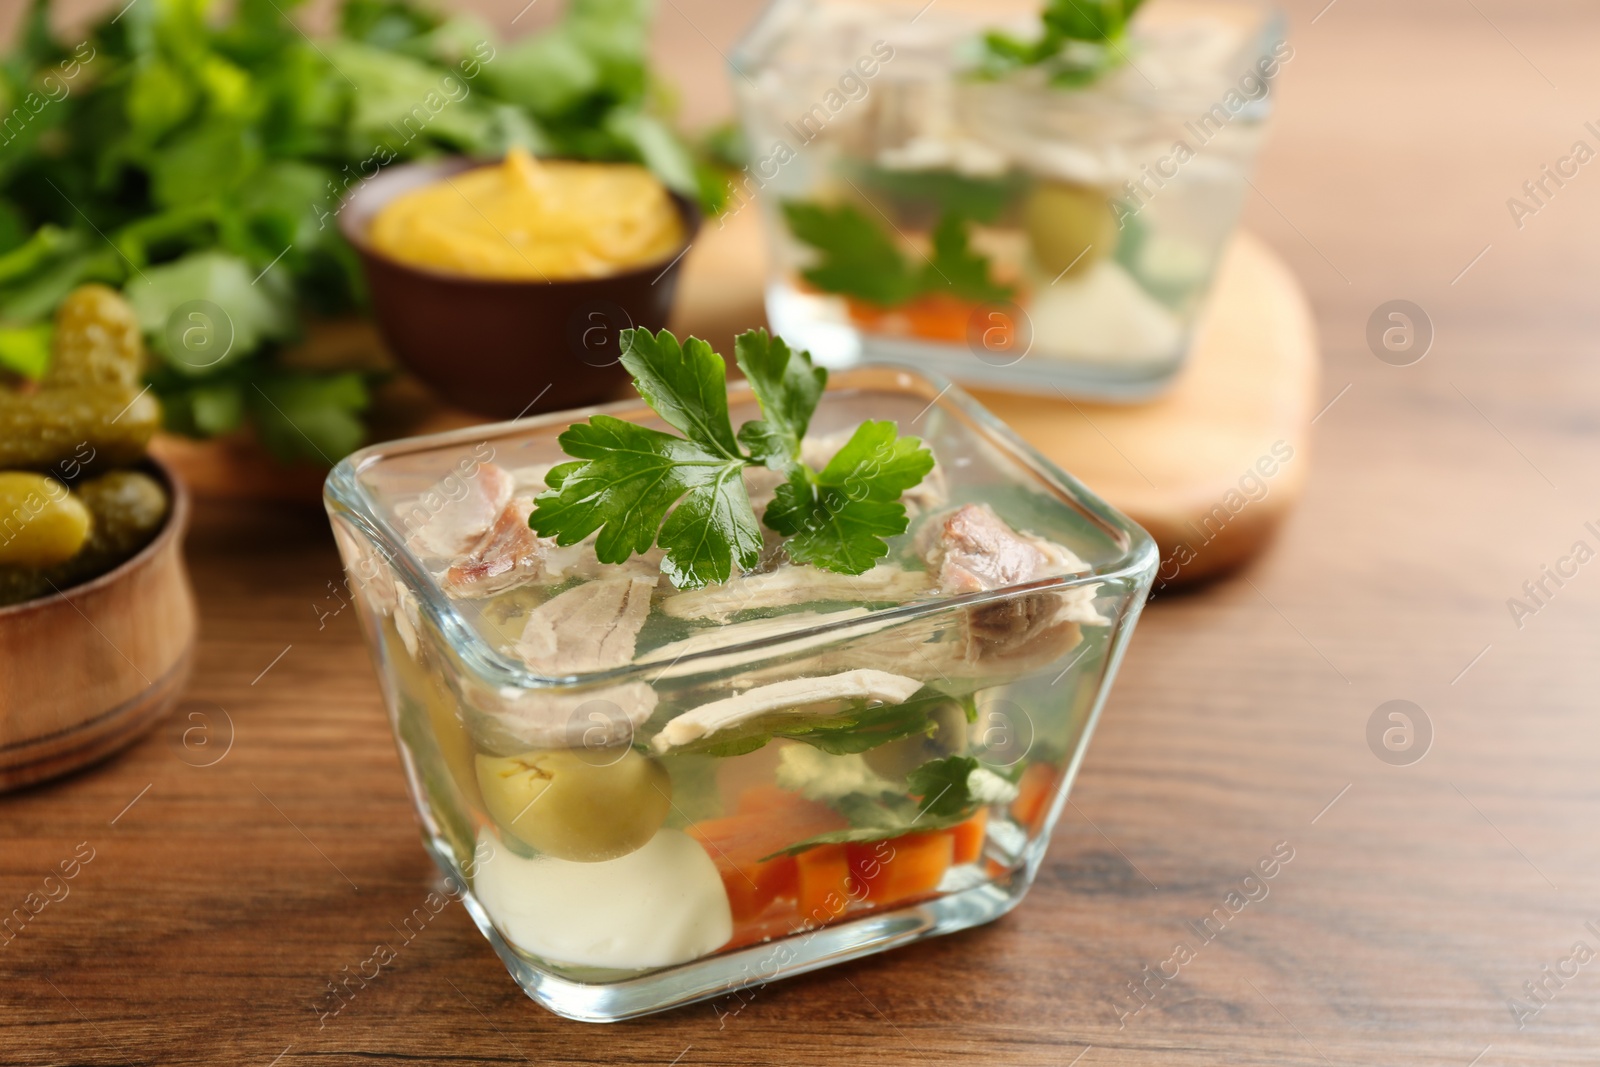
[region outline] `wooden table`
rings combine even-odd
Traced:
[[[435,874],[419,846],[382,706],[349,609],[329,615],[340,572],[322,516],[270,508],[203,508],[189,543],[205,633],[189,698],[162,732],[107,767],[0,802],[0,911],[43,889],[49,868],[92,849],[93,858],[0,954],[0,1064],[626,1063],[675,1064],[1110,1064],[1501,1065],[1593,1062],[1600,1035],[1600,960],[1569,962],[1576,941],[1600,952],[1600,730],[1595,720],[1600,563],[1582,568],[1518,626],[1506,604],[1581,539],[1596,549],[1600,371],[1593,358],[1600,171],[1589,165],[1518,231],[1505,202],[1600,118],[1599,14],[1573,0],[1528,9],[1509,0],[1341,0],[1293,2],[1295,57],[1284,71],[1280,117],[1246,219],[1292,261],[1313,294],[1328,364],[1308,497],[1270,555],[1244,574],[1190,596],[1158,598],[1147,611],[1035,890],[1023,907],[996,925],[761,989],[743,1005],[699,1006],[606,1030],[560,1021],[524,999],[457,905],[406,944],[396,928],[427,896]],[[668,63],[704,78],[752,5],[670,0],[662,14]],[[1438,337],[1420,364],[1394,368],[1373,357],[1363,335],[1374,308],[1400,297],[1425,307]],[[1421,705],[1434,734],[1426,759],[1404,767],[1379,761],[1366,738],[1375,708],[1397,697]],[[1187,924],[1217,909],[1279,841],[1294,859],[1207,944]],[[398,946],[398,958],[336,1016],[318,1018],[326,983],[357,969],[381,940]],[[1194,956],[1137,1011],[1127,986],[1164,967],[1181,940]],[[1576,975],[1548,981],[1547,1005],[1518,1024],[1507,1004],[1548,967]],[[716,86],[692,81],[692,107],[715,111]],[[484,5],[505,25],[520,2]]]

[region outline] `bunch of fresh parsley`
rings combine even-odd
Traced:
[[[854,205],[827,206],[813,202],[790,200],[782,204],[786,224],[796,238],[818,250],[818,262],[802,271],[802,277],[822,291],[854,297],[875,305],[890,307],[904,304],[920,296],[943,293],[974,302],[1001,300],[1011,295],[1011,288],[991,281],[989,259],[971,250],[965,217],[956,211],[946,211],[931,234],[931,254],[921,261],[906,255],[891,236]]]
[[[1042,33],[1034,40],[1024,41],[997,31],[985,34],[985,72],[997,76],[1022,67],[1044,66],[1054,84],[1069,86],[1085,85],[1124,59],[1121,46],[1128,24],[1144,0],[1050,0],[1042,13]]]
[[[197,436],[214,436],[248,423],[275,453],[321,463],[335,461],[362,441],[369,375],[334,366],[291,365],[283,356],[304,334],[308,318],[358,312],[366,303],[358,261],[337,230],[340,198],[391,163],[448,152],[495,159],[515,144],[546,155],[645,162],[669,186],[715,207],[724,185],[663,120],[663,92],[651,73],[646,49],[652,0],[572,0],[560,22],[513,43],[499,41],[488,26],[468,15],[445,17],[405,0],[342,0],[336,33],[312,40],[291,19],[304,0],[150,0],[118,4],[82,38],[60,39],[49,30],[51,0],[34,0],[14,47],[0,62],[0,370],[33,378],[45,373],[50,317],[67,292],[88,281],[120,286],[137,310],[155,359],[151,377],[172,429]],[[191,328],[186,305],[198,300],[226,312],[226,351],[216,360],[171,352],[170,325]]]
[[[801,460],[801,443],[826,383],[826,371],[763,330],[742,333],[735,341],[736,362],[750,383],[763,417],[733,429],[728,404],[725,360],[702,340],[636,329],[621,331],[622,360],[642,398],[682,437],[601,414],[570,427],[558,437],[564,451],[575,459],[551,469],[528,523],[535,532],[571,546],[598,532],[595,548],[601,562],[619,563],[658,544],[664,552],[663,570],[677,588],[693,590],[756,566],[764,540],[742,476],[746,467],[767,467],[786,476],[763,515],[766,526],[785,537],[790,560],[848,574],[862,574],[889,551],[885,538],[905,532],[909,518],[900,497],[933,470],[934,458],[916,437],[901,436],[892,421],[864,421],[840,451],[818,472]]]

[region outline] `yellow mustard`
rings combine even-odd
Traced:
[[[682,247],[686,233],[680,214],[664,186],[645,168],[632,164],[537,160],[521,149],[513,149],[502,163],[470,171],[399,196],[377,213],[368,237],[377,251],[409,264],[485,278],[527,280],[554,280],[600,277],[671,258]]]

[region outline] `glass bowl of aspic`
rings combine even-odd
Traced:
[[[567,1018],[609,1022],[699,1000],[741,1004],[755,985],[996,919],[1017,905],[1031,884],[1155,572],[1157,553],[1148,535],[1030,448],[949,382],[893,366],[861,367],[832,376],[764,330],[740,335],[733,355],[746,380],[729,385],[727,361],[704,342],[636,329],[621,344],[641,400],[373,446],[342,461],[328,478],[325,499],[429,851],[519,985],[535,1000]]]

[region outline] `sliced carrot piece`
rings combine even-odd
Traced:
[[[934,891],[951,865],[954,853],[954,838],[947,832],[936,832],[904,835],[885,841],[850,846],[851,872],[864,887],[865,903],[883,906],[926,895]]]
[[[850,863],[846,846],[838,844],[818,845],[795,856],[797,875],[797,907],[803,919],[811,923],[825,923],[841,915],[852,904]]]
[[[795,899],[799,892],[795,857],[774,855],[795,842],[846,826],[844,818],[828,806],[806,800],[795,794],[771,788],[747,790],[741,798],[739,811],[733,815],[701,821],[686,829],[702,846],[716,865],[726,888],[736,924],[759,917],[778,899]]]
[[[988,813],[986,809],[980,809],[974,816],[946,831],[951,837],[953,844],[952,864],[957,865],[975,862],[981,854],[986,833]]]
[[[1011,806],[1011,814],[1017,822],[1031,829],[1036,829],[1048,810],[1058,779],[1057,768],[1049,764],[1040,763],[1028,766],[1018,784],[1018,794]]]
[[[917,337],[952,342],[966,341],[970,320],[980,305],[942,294],[930,294],[911,303],[905,308],[912,333]]]

